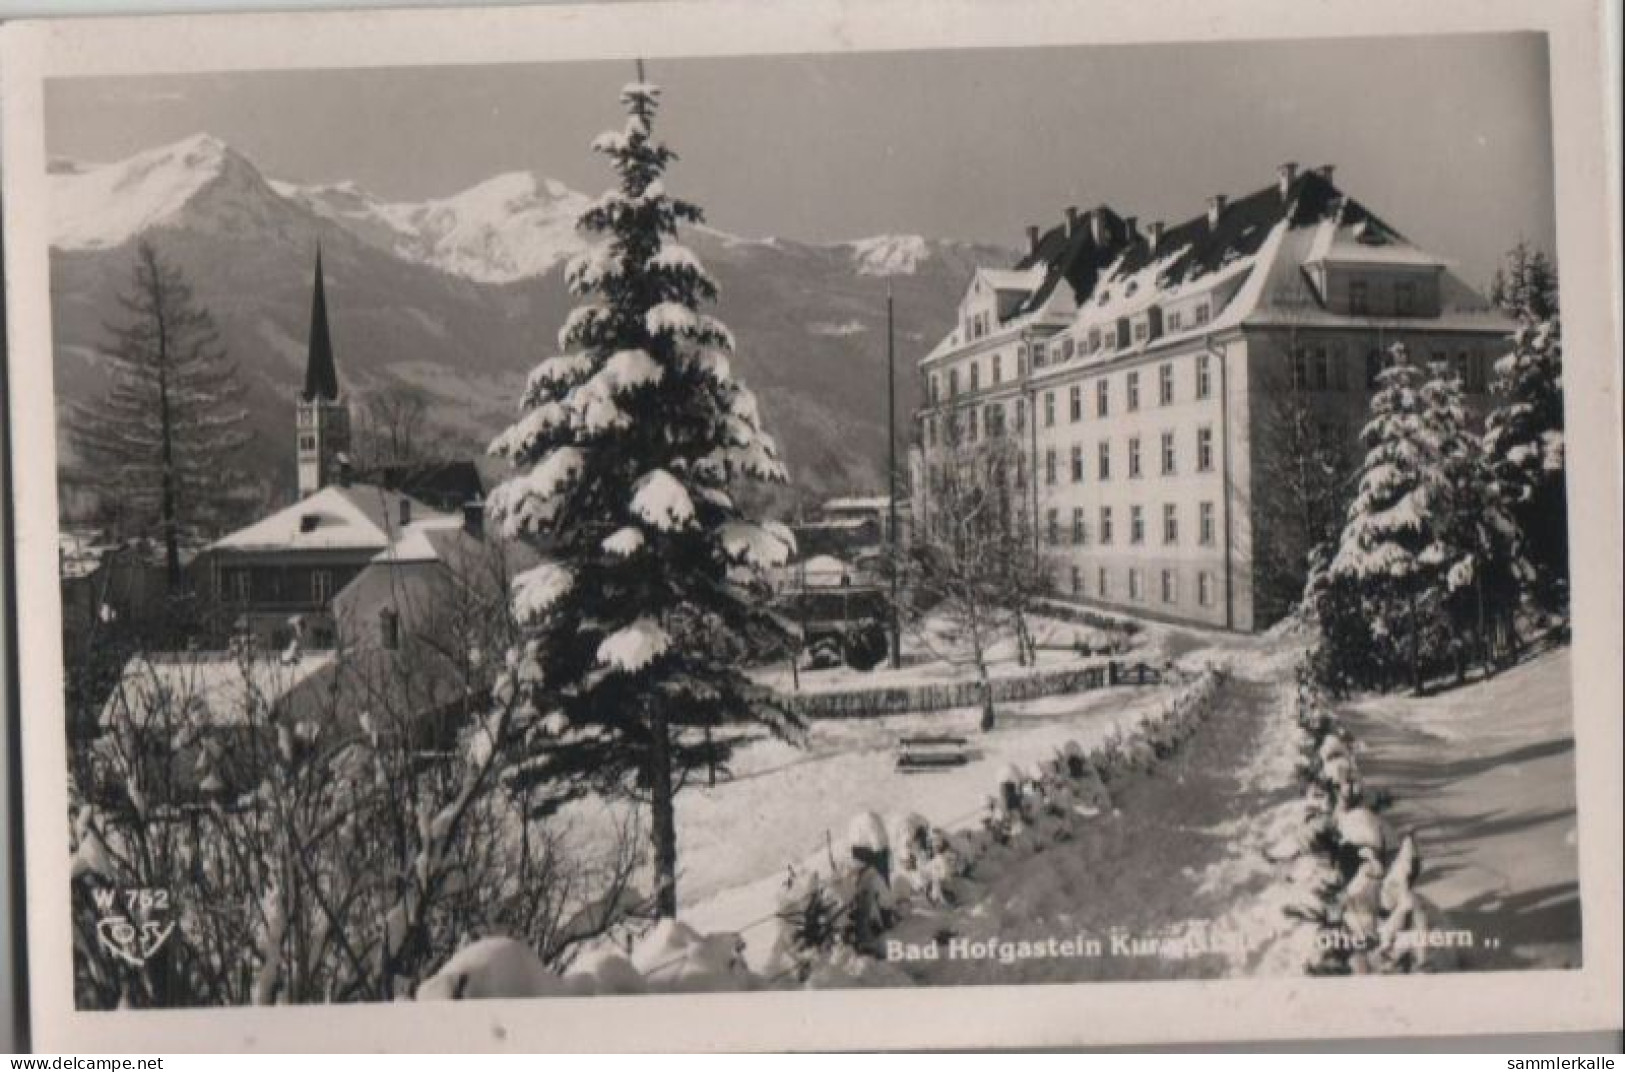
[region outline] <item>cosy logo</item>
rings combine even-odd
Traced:
[[[175,921],[170,917],[170,899],[168,890],[140,888],[123,890],[100,888],[93,891],[93,899],[98,915],[96,927],[98,940],[104,949],[134,967],[140,968],[164,945],[175,927]]]

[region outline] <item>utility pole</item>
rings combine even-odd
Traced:
[[[900,668],[899,560],[897,498],[897,485],[894,322],[892,285],[888,282],[886,295],[888,442],[888,537],[890,557],[890,662],[892,669]]]

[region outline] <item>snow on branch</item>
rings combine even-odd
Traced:
[[[602,641],[597,650],[596,656],[599,663],[625,673],[637,673],[669,648],[670,638],[663,628],[653,619],[644,617],[611,634]]]
[[[691,524],[695,517],[695,510],[691,499],[683,484],[664,469],[656,469],[638,481],[629,505],[632,514],[658,530],[669,531],[679,529]]]
[[[574,577],[568,569],[556,563],[547,562],[519,574],[513,581],[513,611],[522,623],[532,623],[543,617],[573,587]]]

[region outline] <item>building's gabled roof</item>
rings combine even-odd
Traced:
[[[305,653],[260,652],[241,656],[225,652],[179,652],[142,655],[131,658],[122,670],[120,679],[104,703],[98,720],[102,727],[128,724],[141,731],[165,726],[178,735],[188,728],[239,726],[256,719],[263,721],[288,693],[332,663],[336,655],[331,650]]]
[[[1083,301],[1093,290],[1100,273],[1112,262],[1126,236],[1126,224],[1114,211],[1102,205],[1049,230],[1040,237],[1036,247],[1016,265],[1016,271],[1041,275],[1041,281],[1028,297],[1016,306],[1009,319],[1016,319],[1042,310],[1063,280],[1069,286],[1076,300]]]
[[[386,465],[356,472],[358,480],[401,492],[447,513],[459,511],[465,504],[483,501],[486,486],[474,461],[467,459],[445,459],[408,464]]]
[[[408,523],[449,518],[420,501],[375,485],[352,484],[326,486],[308,497],[215,542],[209,550],[236,551],[348,550],[381,552],[394,543],[401,530],[401,502],[407,502]]]

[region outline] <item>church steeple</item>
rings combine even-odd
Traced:
[[[303,498],[341,477],[350,447],[350,414],[341,396],[329,327],[321,252],[318,244],[315,265],[306,375],[303,389],[296,401],[298,493]]]
[[[320,245],[317,245],[307,364],[303,398],[306,402],[319,398],[335,402],[340,396],[329,329]]]

